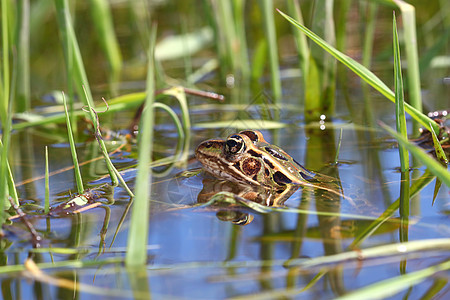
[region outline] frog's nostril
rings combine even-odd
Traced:
[[[207,142],[205,145],[205,148],[211,148],[212,147],[212,143],[211,142]]]

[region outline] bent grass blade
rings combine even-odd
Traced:
[[[370,85],[391,101],[395,103],[395,93],[387,87],[385,83],[380,80],[377,76],[365,67],[353,59],[339,51],[330,45],[306,27],[279,10],[277,11],[291,23],[308,36],[312,40],[337,59]],[[425,128],[430,129],[430,123],[437,132],[438,126],[428,117],[407,103],[405,103],[405,110],[416,120],[422,124]]]

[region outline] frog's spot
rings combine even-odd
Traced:
[[[261,164],[259,160],[252,158],[248,158],[242,162],[242,171],[247,175],[254,175],[258,173],[261,168]]]
[[[250,131],[241,131],[240,134],[247,135],[245,136],[249,137],[252,142],[257,142],[258,140],[258,136],[255,132],[248,130]]]
[[[234,167],[239,170],[240,168],[239,162],[237,162],[233,164]]]
[[[266,158],[263,158],[265,164],[266,164],[272,169],[274,169],[274,164],[273,166],[272,162],[269,162],[271,161]],[[267,168],[266,170],[268,171]]]
[[[261,158],[262,156],[261,154],[253,150],[248,150],[247,154],[248,152],[251,156],[255,157],[257,157]]]
[[[279,171],[278,171],[273,174],[273,179],[277,184],[282,185],[288,184],[293,182],[289,179],[289,178]]]
[[[266,167],[265,170],[265,175],[268,176],[270,175],[270,173],[268,169]]]
[[[288,159],[284,156],[275,150],[269,147],[264,147],[265,150],[274,157],[285,161],[288,161]]]

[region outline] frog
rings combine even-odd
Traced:
[[[302,185],[310,185],[315,180],[316,174],[308,170],[299,163],[281,148],[266,141],[262,133],[256,130],[243,130],[238,133],[232,134],[225,139],[210,139],[200,143],[196,149],[195,154],[197,159],[202,165],[204,170],[217,178],[222,179],[241,184],[248,184],[273,189],[284,189],[289,186]]]

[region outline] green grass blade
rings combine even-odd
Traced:
[[[48,152],[48,146],[45,146],[45,194],[44,211],[47,215],[49,212],[50,203],[49,198],[49,171]]]
[[[378,77],[365,67],[348,56],[337,50],[307,28],[289,16],[278,10],[279,13],[291,23],[307,35],[311,39],[318,44],[333,56],[350,69],[361,78],[392,102],[395,102],[395,95]],[[431,123],[434,129],[438,131],[438,126],[432,123],[431,119],[407,103],[405,103],[405,110],[416,120],[422,124],[425,128],[429,129],[430,123]]]
[[[120,73],[122,66],[122,58],[119,45],[114,31],[111,13],[108,0],[90,0],[90,4],[93,22],[96,29],[100,44],[104,53],[105,53],[110,67],[109,77],[113,94],[115,94],[115,88],[120,78]]]
[[[17,52],[16,64],[17,68],[16,77],[16,98],[14,102],[14,112],[23,112],[30,109],[30,62],[29,58],[30,46],[30,0],[21,0],[17,2],[16,46]]]
[[[300,63],[300,67],[302,71],[303,79],[305,87],[307,82],[307,74],[309,67],[309,61],[310,53],[306,37],[304,33],[298,30],[294,30],[293,34],[296,45]],[[294,16],[295,19],[301,24],[303,24],[303,18],[300,7],[299,0],[291,1],[287,1],[288,9],[289,13]]]
[[[133,205],[127,244],[126,263],[127,266],[138,266],[146,264],[147,254],[148,226],[149,218],[149,197],[151,190],[149,166],[153,150],[153,141],[154,111],[153,106],[154,100],[155,80],[154,51],[156,36],[156,27],[153,26],[149,45],[148,60],[148,71],[146,85],[146,96],[145,106],[142,117],[142,124],[139,136],[139,149],[138,166],[136,182],[136,197]]]
[[[365,67],[369,69],[371,65],[371,62],[373,50],[374,37],[376,21],[376,17],[378,9],[378,3],[372,2],[367,3],[366,16],[364,17],[365,23],[365,28],[363,44],[362,63]]]
[[[375,220],[360,232],[349,246],[349,249],[358,249],[364,240],[368,238],[381,226],[386,222],[388,222],[400,206],[400,198],[395,201]],[[410,187],[409,191],[410,197],[414,197],[436,177],[431,175],[429,170],[426,171],[420,178],[415,180]]]
[[[96,115],[93,109],[94,107],[92,94],[90,89],[81,54],[74,30],[72,24],[67,0],[55,0],[55,3],[57,10],[58,21],[61,28],[61,32],[63,36],[63,42],[66,54],[67,66],[72,65],[68,62],[73,58],[73,77],[75,81],[75,85],[79,95],[83,95],[85,97],[80,97],[85,105],[89,106],[89,110],[88,113],[92,122],[94,125],[94,132],[98,132]],[[118,185],[119,182],[117,174],[118,173],[110,161],[108,162],[109,158],[107,158],[107,167],[113,185]],[[107,153],[106,147],[104,144],[103,140],[99,140],[100,146],[103,154]]]
[[[420,78],[419,64],[417,44],[416,23],[415,10],[414,6],[401,0],[392,0],[401,10],[404,34],[404,40],[408,71],[407,73],[409,97],[411,105],[419,111],[422,111],[421,87]]]
[[[419,159],[422,163],[428,167],[430,171],[440,179],[445,184],[450,187],[450,172],[445,168],[441,164],[419,147],[411,143],[406,139],[388,126],[383,123],[380,123],[381,128],[382,127],[398,140],[397,141],[410,151],[412,155]]]
[[[63,94],[63,101],[65,112],[66,119],[67,133],[69,141],[72,158],[74,167],[74,173],[77,185],[77,191],[79,194],[83,194],[84,190],[84,188],[80,169],[77,156],[75,144],[71,127],[71,122],[70,120],[64,93]]]
[[[403,138],[407,139],[407,128],[405,116],[404,105],[404,101],[403,84],[401,68],[400,53],[398,38],[396,19],[394,12],[393,19],[393,38],[394,60],[394,71],[395,93],[395,102],[396,126],[399,133]],[[402,172],[407,172],[409,169],[409,157],[407,149],[400,145],[399,144],[400,163]]]
[[[272,91],[275,102],[278,102],[281,98],[282,94],[280,74],[279,67],[278,54],[278,50],[276,38],[275,26],[273,10],[273,0],[261,0],[260,4],[262,8],[263,16],[264,21],[263,21],[265,29],[268,42],[268,49],[270,69],[272,87]]]
[[[1,156],[0,157],[0,209],[0,218],[3,223],[3,209],[10,207],[9,197],[12,197],[15,204],[19,206],[17,192],[15,188],[11,170],[9,165],[8,158],[12,118],[10,96],[10,77],[9,58],[10,50],[8,33],[9,33],[8,21],[9,5],[9,1],[4,0],[1,1],[2,33],[2,46],[1,50],[3,54],[2,61],[3,65],[1,77],[3,79],[0,97],[0,119],[2,126],[2,139],[0,143]]]
[[[435,274],[442,271],[446,271],[450,269],[450,261],[446,261],[446,262],[435,265],[424,269],[399,276],[381,281],[352,292],[336,299],[344,300],[355,299],[366,299],[373,298],[375,294],[377,298],[382,298],[386,297],[391,296],[401,291],[417,284],[429,278]]]
[[[433,128],[432,128],[431,132],[434,146],[437,158],[441,161],[443,165],[445,165],[449,163],[449,162],[446,155],[438,138]]]
[[[334,165],[337,165],[338,163],[339,156],[342,140],[343,130],[341,127],[340,132],[340,133],[337,147],[334,161]]]
[[[316,121],[322,114],[329,115],[334,115],[336,79],[336,61],[330,56],[317,44],[312,44],[310,47],[311,56],[314,60],[318,70],[320,88],[319,92],[320,92],[317,114],[312,117]],[[315,0],[314,9],[312,19],[312,31],[323,37],[328,44],[333,45],[336,43],[334,14],[333,11],[333,0]],[[311,101],[317,101],[314,99],[308,98],[306,104]]]

